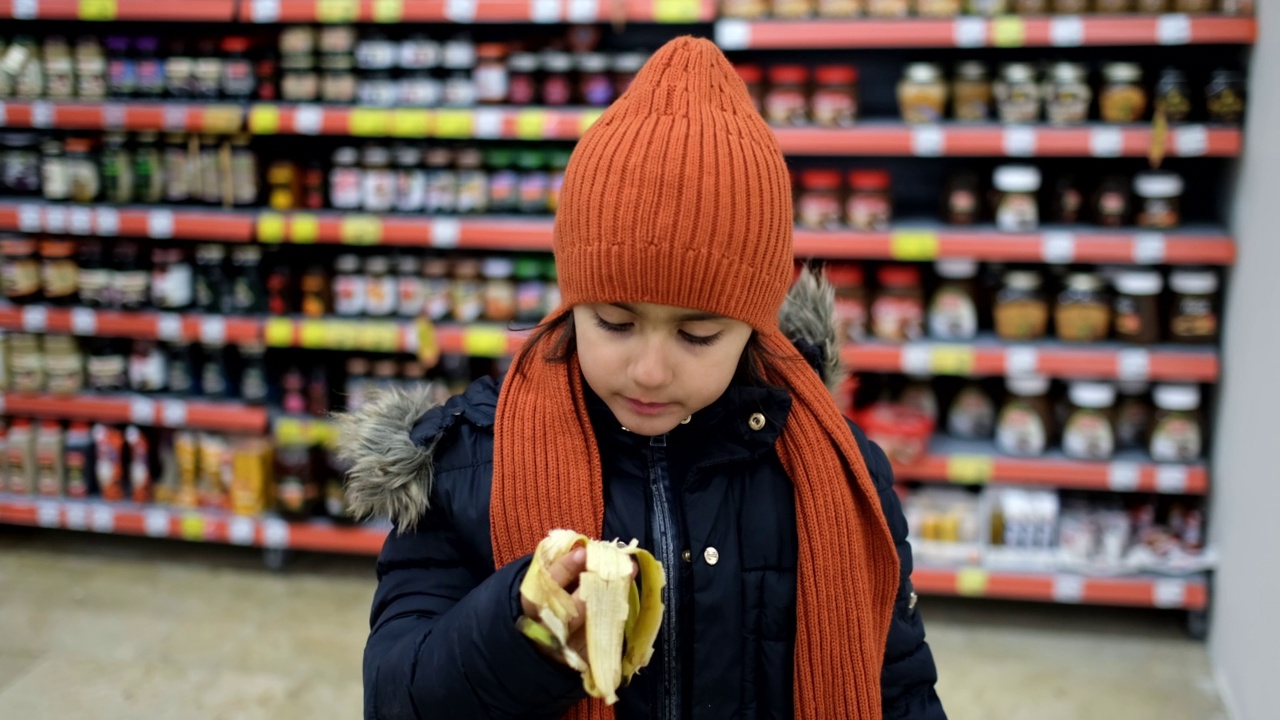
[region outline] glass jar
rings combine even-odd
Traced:
[[[544,75],[541,90],[543,104],[554,107],[567,105],[573,101],[573,88],[569,75],[573,68],[573,58],[568,52],[547,51],[542,53],[541,59]]]
[[[905,17],[909,16],[911,8],[909,0],[866,0],[866,11],[868,16],[873,17],[888,18]]]
[[[222,65],[221,92],[226,99],[245,102],[252,99],[256,84],[253,64],[247,56],[250,48],[249,38],[241,36],[230,36],[222,39],[221,50],[225,57]]]
[[[83,138],[68,138],[65,144],[66,151],[65,164],[69,189],[68,199],[76,203],[89,203],[97,199],[101,188],[99,170],[96,160],[91,153],[92,145],[90,140]]]
[[[1097,224],[1104,227],[1122,227],[1127,224],[1130,213],[1131,198],[1129,191],[1129,184],[1123,177],[1115,176],[1109,176],[1100,184],[1094,200],[1095,218]]]
[[[1085,68],[1081,63],[1059,62],[1054,65],[1050,74],[1051,79],[1046,88],[1045,99],[1046,115],[1049,123],[1059,125],[1080,124],[1087,121],[1092,98],[1092,91],[1089,85]]]
[[[1133,12],[1133,0],[1095,0],[1095,5],[1094,12],[1101,14],[1120,14]]]
[[[614,101],[614,86],[612,78],[609,72],[609,58],[602,53],[583,53],[578,59],[579,84],[578,93],[585,105],[596,107],[606,107]]]
[[[1073,14],[1081,14],[1089,11],[1089,0],[1053,0],[1053,10],[1058,14],[1062,14],[1066,15]]]
[[[935,262],[935,270],[941,281],[934,293],[929,308],[928,320],[929,336],[944,340],[970,340],[977,336],[978,316],[975,298],[976,293],[974,280],[978,272],[978,262],[968,259],[948,259]]]
[[[391,70],[397,63],[399,52],[399,47],[380,32],[367,32],[355,43],[354,54],[356,66],[362,70]]]
[[[512,278],[514,271],[514,263],[511,259],[503,257],[491,257],[484,260],[482,267],[482,274],[485,280],[484,299],[484,317],[487,321],[501,323],[510,323],[516,317],[516,288]]]
[[[40,186],[43,197],[47,200],[54,201],[68,200],[71,191],[67,160],[64,154],[63,143],[53,139],[49,139],[41,143],[41,179]]]
[[[971,225],[977,222],[981,213],[981,192],[978,177],[971,173],[962,173],[952,177],[948,183],[944,198],[943,215],[949,225]]]
[[[758,112],[763,112],[764,87],[763,82],[763,71],[760,66],[753,64],[737,64],[734,68],[740,78],[744,83],[754,106]]]
[[[0,253],[3,257],[3,266],[0,275],[2,279],[3,293],[7,300],[17,303],[31,302],[38,299],[41,291],[41,266],[37,251],[37,243],[34,239],[25,237],[4,237],[0,242]]]
[[[333,208],[343,210],[354,210],[360,208],[362,202],[364,179],[364,170],[358,166],[359,152],[355,147],[345,146],[336,149],[332,154],[329,175],[329,203]]]
[[[1041,88],[1037,82],[1034,67],[1027,63],[1008,63],[1001,68],[1001,78],[994,83],[993,92],[996,102],[998,117],[1002,123],[1034,123],[1040,118]]]
[[[309,56],[288,56],[282,59],[282,73],[280,83],[280,89],[281,99],[287,102],[314,102],[319,97],[320,83],[320,77],[316,69],[314,59]]]
[[[1201,400],[1199,387],[1195,385],[1162,384],[1156,386],[1153,392],[1153,399],[1157,410],[1152,425],[1150,436],[1149,452],[1153,461],[1161,463],[1190,463],[1200,459],[1202,452],[1202,433],[1199,409]]]
[[[490,210],[495,213],[508,213],[518,211],[519,204],[518,191],[519,175],[512,168],[514,159],[510,150],[503,148],[489,149],[486,155],[486,163],[489,168],[489,202]]]
[[[1007,455],[1022,457],[1036,457],[1044,454],[1052,431],[1052,418],[1048,396],[1050,385],[1049,378],[1038,376],[1010,377],[1006,379],[1007,397],[997,419],[995,433],[995,443],[998,450]]]
[[[1136,0],[1135,7],[1135,12],[1142,14],[1158,14],[1168,12],[1169,0]]]
[[[165,184],[158,133],[148,131],[137,134],[133,159],[133,174],[135,179],[136,201],[153,205],[162,201],[165,191]]]
[[[988,77],[986,65],[978,61],[967,61],[959,64],[956,70],[956,77],[953,83],[953,116],[956,120],[968,122],[982,122],[987,120],[990,114],[993,95],[992,84]]]
[[[513,53],[507,61],[508,81],[508,93],[506,102],[513,105],[531,105],[537,103],[538,89],[536,78],[539,66],[538,57],[531,53]]]
[[[891,179],[888,171],[878,170],[857,170],[850,172],[848,178],[850,192],[846,206],[846,220],[851,228],[863,231],[888,231],[892,218],[892,203],[890,193]]]
[[[1041,178],[1039,169],[1029,165],[1004,165],[996,168],[993,175],[993,186],[997,194],[995,205],[995,219],[998,230],[1009,232],[1033,232],[1039,224],[1039,214],[1036,193],[1040,190]]]
[[[79,269],[76,259],[76,242],[69,240],[46,239],[40,242],[40,253],[41,259],[40,282],[45,300],[53,305],[69,305],[75,302],[79,284]]]
[[[343,316],[357,316],[364,313],[366,302],[366,278],[360,271],[360,258],[356,254],[340,254],[335,261],[332,294],[335,314]]]
[[[992,17],[1009,12],[1009,4],[1008,0],[968,0],[968,14],[975,15]]]
[[[1047,330],[1049,314],[1048,302],[1042,290],[1042,277],[1038,272],[1031,270],[1012,270],[1004,273],[1001,287],[996,296],[993,313],[996,333],[1001,339],[1018,341],[1035,340],[1044,337]]]
[[[376,107],[393,107],[399,98],[400,86],[387,72],[369,72],[356,82],[356,99],[358,104]]]
[[[1142,84],[1142,69],[1137,63],[1114,62],[1103,65],[1104,84],[1099,96],[1099,106],[1101,119],[1105,122],[1114,123],[1133,123],[1141,120],[1145,117],[1148,101],[1147,91]]]
[[[299,306],[302,314],[306,317],[322,317],[330,312],[332,304],[331,285],[328,274],[323,267],[317,264],[309,266],[304,272],[299,282],[300,300]],[[287,282],[287,276],[273,272],[268,281],[270,314],[282,314],[288,311],[280,308],[289,308],[291,304],[284,296],[285,286]]]
[[[1169,285],[1174,295],[1169,316],[1169,339],[1175,342],[1203,344],[1216,342],[1219,330],[1219,322],[1216,299],[1219,283],[1218,275],[1212,270],[1181,269],[1170,272]]]
[[[861,342],[867,337],[867,292],[864,282],[864,272],[861,266],[850,263],[828,263],[824,268],[826,277],[833,287],[835,296],[834,302],[835,308],[836,336],[838,342]]]
[[[133,163],[126,145],[125,133],[106,133],[103,137],[103,148],[101,158],[101,170],[104,201],[114,204],[126,204],[133,200],[134,192]]]
[[[835,229],[841,225],[840,200],[840,176],[837,170],[806,170],[801,175],[802,190],[797,201],[797,222],[799,226],[808,229]]]
[[[1116,294],[1113,301],[1115,334],[1117,339],[1138,344],[1152,344],[1159,341],[1161,333],[1159,307],[1159,298],[1163,288],[1163,279],[1159,272],[1144,270],[1126,270],[1116,274],[1113,279]]]
[[[1070,385],[1068,395],[1071,405],[1071,409],[1063,430],[1062,447],[1064,454],[1074,459],[1102,461],[1111,459],[1115,451],[1116,438],[1111,415],[1115,400],[1115,387],[1109,383],[1091,382],[1075,382]]]
[[[1173,0],[1174,10],[1180,13],[1193,13],[1197,14],[1210,13],[1216,10],[1216,4],[1215,0]]]
[[[1185,75],[1182,71],[1176,68],[1165,68],[1161,73],[1155,87],[1154,93],[1157,108],[1163,111],[1166,121],[1170,123],[1180,123],[1185,122],[1189,119],[1192,110],[1191,95],[1189,85]]]
[[[1014,13],[1021,15],[1042,15],[1047,13],[1049,8],[1049,0],[1014,0],[1013,7]]]
[[[396,173],[391,167],[391,154],[387,147],[379,145],[368,145],[362,150],[363,181],[361,185],[361,206],[365,211],[373,213],[387,213],[394,207],[396,196]]]
[[[1220,69],[1214,71],[1206,88],[1206,106],[1210,122],[1238,124],[1243,121],[1245,110],[1245,87],[1242,73]]]
[[[396,272],[397,294],[396,314],[402,317],[417,317],[422,313],[425,299],[424,285],[421,270],[422,264],[419,257],[409,254],[401,254],[396,261]]]
[[[414,33],[399,43],[398,52],[398,64],[400,68],[408,70],[430,70],[439,66],[442,59],[442,48],[440,43],[420,33]]]
[[[932,123],[940,121],[944,115],[949,95],[948,85],[939,66],[933,63],[911,63],[906,68],[904,76],[897,86],[897,93],[900,110],[903,120],[908,123]]]
[[[815,72],[815,85],[811,101],[811,118],[816,125],[827,127],[851,127],[856,123],[858,114],[857,80],[858,76],[855,67],[844,65],[825,65],[817,68]]]
[[[871,307],[872,330],[875,336],[882,340],[899,342],[917,340],[923,336],[924,320],[924,301],[919,268],[908,265],[890,265],[880,268],[877,274],[880,289]]]
[[[990,438],[995,429],[996,411],[993,399],[978,382],[970,381],[959,391],[953,400],[947,416],[947,433],[952,437],[963,440],[978,440]]]
[[[812,0],[772,0],[771,4],[773,17],[781,19],[804,19],[813,16],[816,10],[816,3]]]
[[[439,322],[448,318],[452,311],[452,282],[449,277],[450,269],[450,263],[446,258],[428,257],[423,261],[424,317],[433,322]]]
[[[1146,228],[1165,229],[1177,227],[1180,221],[1180,201],[1184,186],[1182,177],[1176,173],[1164,171],[1148,171],[1135,174],[1133,182],[1133,188],[1136,199],[1136,221],[1138,226]]]
[[[924,17],[953,17],[960,14],[963,9],[963,2],[959,0],[915,0],[915,14]]]
[[[1087,343],[1098,342],[1107,338],[1111,325],[1111,305],[1107,296],[1103,279],[1096,274],[1087,272],[1074,272],[1067,277],[1064,289],[1059,294],[1054,316],[1058,339],[1066,342]]]
[[[620,96],[628,90],[637,74],[647,60],[647,56],[642,53],[631,52],[617,54],[613,60],[612,67],[615,85],[615,95]]]
[[[452,287],[452,309],[454,322],[466,324],[477,322],[483,315],[485,307],[484,300],[485,283],[481,279],[482,262],[473,258],[464,258],[457,261],[454,268],[454,281]]]
[[[1115,420],[1116,443],[1118,449],[1132,449],[1141,448],[1146,443],[1152,416],[1151,405],[1149,398],[1149,384],[1139,381],[1117,382],[1119,400],[1116,405]]]
[[[325,103],[348,104],[356,101],[360,91],[360,84],[354,71],[354,60],[348,55],[334,55],[323,58],[320,80],[319,97]],[[418,104],[415,92],[411,92],[404,86],[413,82],[412,74],[406,74],[397,87],[396,91],[402,103],[408,106],[414,106]],[[386,88],[385,82],[377,91],[385,94]]]
[[[41,189],[41,156],[37,143],[37,136],[29,133],[7,133],[0,136],[0,186],[7,194],[22,195],[37,195]]]
[[[816,0],[817,15],[822,18],[850,18],[862,15],[864,0]]]
[[[395,202],[395,211],[408,213],[419,212],[425,207],[427,191],[427,178],[425,170],[421,167],[423,154],[420,148],[412,145],[400,145],[393,149],[396,179]]]
[[[532,214],[544,214],[548,212],[550,181],[550,176],[546,169],[545,155],[537,150],[521,150],[516,157],[516,165],[520,172],[518,189],[519,207],[520,212]]]
[[[425,163],[427,170],[427,193],[424,211],[431,214],[451,214],[457,211],[458,178],[453,166],[455,154],[449,147],[433,146],[425,152]]]
[[[720,7],[720,13],[722,17],[752,20],[765,18],[769,13],[769,3],[765,0],[722,0]]]
[[[1058,179],[1051,200],[1050,214],[1053,222],[1064,224],[1076,224],[1080,222],[1084,199],[1078,183],[1073,176],[1063,176]]]
[[[488,211],[488,176],[483,167],[483,153],[477,147],[460,148],[456,156],[456,162],[458,183],[457,204],[456,212],[466,214],[482,214]]]
[[[364,262],[365,301],[364,314],[373,317],[386,317],[394,314],[398,301],[398,287],[397,278],[391,274],[391,265],[390,258],[384,255],[375,255],[366,258]]]
[[[794,126],[805,125],[807,121],[807,103],[805,93],[805,86],[808,80],[808,71],[805,67],[797,65],[783,65],[770,68],[768,73],[771,86],[764,98],[764,116],[770,124],[778,126]]]

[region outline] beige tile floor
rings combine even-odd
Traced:
[[[226,719],[230,720],[349,719],[361,716],[360,659],[373,580],[370,559],[306,556],[282,574],[266,571],[255,551],[0,527],[0,718],[30,720],[86,718],[101,720]],[[926,598],[922,605],[941,672],[940,690],[951,718],[1013,720],[1208,720],[1226,717],[1215,691],[1203,645],[1186,638],[1178,616],[1144,611],[1057,607]]]

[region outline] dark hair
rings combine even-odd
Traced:
[[[569,311],[537,326],[525,341],[524,347],[511,368],[512,373],[523,374],[527,364],[541,345],[550,343],[541,359],[550,363],[564,363],[569,361],[577,351],[576,330],[573,311]],[[742,353],[734,378],[735,382],[755,387],[774,387],[765,377],[765,363],[785,362],[787,359],[765,348],[759,338],[758,332],[753,331]]]

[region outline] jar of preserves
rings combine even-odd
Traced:
[[[530,53],[513,53],[507,61],[508,77],[508,90],[507,103],[514,105],[531,105],[537,103],[538,89],[536,77],[539,67],[539,61],[537,55]]]
[[[483,167],[483,151],[474,147],[459,149],[456,158],[458,189],[456,209],[458,213],[471,214],[482,214],[488,211],[488,176]]]
[[[1068,395],[1071,405],[1070,413],[1063,429],[1062,450],[1068,457],[1084,460],[1109,460],[1114,455],[1116,440],[1111,413],[1115,400],[1115,387],[1109,383],[1091,382],[1073,382],[1069,388]]]
[[[1074,272],[1067,277],[1064,289],[1059,294],[1054,316],[1058,338],[1065,342],[1091,343],[1107,339],[1111,325],[1111,304],[1107,297],[1103,279],[1096,274],[1087,272]]]
[[[909,0],[866,0],[866,11],[869,16],[874,17],[886,18],[905,17],[909,16],[911,9]]]
[[[280,91],[282,100],[289,102],[314,102],[319,97],[320,83],[320,77],[315,65],[314,59],[310,56],[287,56],[282,59],[282,74],[280,82]]]
[[[734,18],[751,20],[766,18],[769,13],[769,3],[765,0],[722,0],[720,7],[720,15],[725,18]]]
[[[344,146],[336,149],[332,154],[329,175],[329,203],[334,209],[353,210],[361,208],[364,182],[364,170],[358,166],[359,152],[356,147]]]
[[[840,200],[840,176],[838,170],[805,170],[801,175],[802,190],[797,202],[798,224],[805,229],[835,229],[841,225]]]
[[[808,71],[805,67],[797,65],[781,65],[770,68],[768,73],[771,86],[764,98],[765,119],[771,124],[779,126],[793,126],[806,124],[807,120],[806,114],[807,104],[805,93],[805,86],[808,80]]]
[[[1039,169],[1029,165],[1004,165],[996,168],[993,177],[993,186],[997,194],[995,205],[995,219],[998,230],[1009,232],[1030,232],[1035,230],[1039,223],[1039,214],[1036,193],[1040,190],[1041,178]]]
[[[920,339],[923,335],[924,321],[924,302],[919,268],[908,265],[889,265],[881,268],[877,274],[880,289],[871,307],[872,330],[875,336],[882,340],[902,342]]]
[[[960,14],[963,10],[963,2],[959,0],[915,0],[915,14],[924,17],[953,17]]]
[[[37,250],[36,239],[18,236],[0,238],[0,254],[3,258],[3,267],[0,277],[3,287],[3,294],[7,300],[18,303],[31,302],[38,299],[41,291],[41,265]]]
[[[484,296],[485,284],[481,278],[482,261],[472,258],[464,258],[457,261],[454,268],[454,281],[452,287],[452,309],[454,322],[463,323],[474,323],[482,318],[485,307]]]
[[[361,272],[361,265],[359,256],[350,253],[339,255],[336,260],[332,295],[335,314],[345,316],[357,316],[365,313],[366,301],[366,278]]]
[[[1214,71],[1206,88],[1206,106],[1210,122],[1238,124],[1243,121],[1245,110],[1245,88],[1242,74],[1231,70],[1220,69]]]
[[[375,317],[385,317],[394,314],[399,298],[397,278],[391,274],[391,265],[390,258],[384,255],[373,255],[364,260],[365,305],[363,314]]]
[[[1149,451],[1153,461],[1171,463],[1190,463],[1200,459],[1202,452],[1202,433],[1199,409],[1201,400],[1199,386],[1193,385],[1162,384],[1155,387],[1153,394],[1156,411],[1150,435]]]
[[[943,214],[948,224],[957,225],[971,225],[978,222],[981,212],[981,192],[978,177],[971,173],[962,173],[952,177],[948,183],[945,195]]]
[[[1034,123],[1040,118],[1041,89],[1037,81],[1034,67],[1028,63],[1015,62],[1006,64],[1002,67],[1000,79],[994,83],[993,90],[999,119],[1005,123]]]
[[[330,103],[348,104],[355,102],[360,92],[360,87],[354,69],[354,61],[350,55],[336,55],[323,57],[320,78],[319,97],[323,102]],[[415,104],[416,94],[404,85],[412,82],[413,73],[408,73],[396,89],[397,95],[403,103],[411,106]],[[383,83],[377,91],[385,95],[387,91],[385,77]]]
[[[1008,377],[1006,383],[1007,398],[998,416],[995,433],[995,443],[998,450],[1004,454],[1021,457],[1033,457],[1043,455],[1053,431],[1052,418],[1048,394],[1050,383],[1049,378],[1040,376]]]
[[[944,340],[970,340],[976,337],[978,328],[978,314],[975,296],[976,291],[974,281],[978,272],[978,262],[968,259],[948,259],[935,262],[935,271],[941,280],[930,302],[928,317],[929,336]]]
[[[996,409],[993,400],[980,383],[970,380],[954,397],[947,416],[947,432],[950,436],[963,440],[977,440],[990,438],[995,429]]]
[[[1116,274],[1112,280],[1116,291],[1113,304],[1115,335],[1117,339],[1133,343],[1150,344],[1159,341],[1161,333],[1159,309],[1159,297],[1163,289],[1163,279],[1159,272],[1146,270],[1127,270]]]
[[[1104,227],[1121,227],[1127,224],[1130,213],[1131,198],[1129,191],[1129,185],[1123,177],[1111,176],[1104,179],[1097,191],[1094,202],[1096,223]]]
[[[1117,382],[1118,396],[1115,414],[1115,426],[1117,449],[1137,449],[1146,444],[1152,417],[1149,383],[1138,381]]]
[[[827,280],[832,284],[835,292],[835,316],[838,342],[861,342],[867,337],[867,291],[865,285],[863,267],[850,263],[828,263],[824,269]]]
[[[956,77],[953,83],[953,116],[956,120],[970,122],[982,122],[987,120],[990,114],[993,95],[992,85],[987,73],[986,65],[978,61],[967,61],[959,64],[956,70]]]
[[[910,123],[934,123],[942,119],[948,102],[949,88],[938,65],[931,63],[912,63],[906,67],[903,79],[898,83],[897,92],[901,115],[904,121]]]
[[[484,318],[490,322],[508,323],[516,317],[516,288],[512,278],[516,264],[511,259],[503,257],[489,257],[482,263],[482,273],[485,280],[484,297]]]
[[[1145,117],[1148,101],[1147,91],[1142,84],[1142,69],[1137,63],[1113,62],[1103,66],[1104,84],[1099,96],[1100,117],[1104,122],[1115,123],[1132,123],[1140,121]]]
[[[854,229],[866,231],[888,231],[892,217],[892,203],[890,195],[891,178],[888,172],[881,170],[856,170],[851,172],[848,177],[850,192],[846,207],[846,218],[849,225]]]
[[[850,18],[860,16],[863,11],[864,0],[817,0],[816,6],[818,16],[824,18]]]
[[[506,61],[506,45],[502,43],[483,43],[477,46],[477,63],[474,73],[476,89],[476,101],[481,104],[498,104],[506,102],[508,94],[508,73]]]
[[[811,118],[816,125],[827,127],[851,127],[856,123],[858,114],[857,80],[858,76],[855,67],[844,65],[825,65],[817,68],[815,72],[815,85],[811,101]]]
[[[784,19],[802,19],[811,17],[815,13],[816,3],[812,0],[772,0],[772,15],[777,18]]]
[[[49,139],[41,143],[41,154],[40,189],[45,200],[60,201],[69,199],[71,190],[67,159],[64,153],[62,143],[54,139]]]
[[[1185,122],[1189,119],[1192,109],[1190,88],[1185,75],[1181,70],[1174,68],[1165,68],[1157,80],[1154,93],[1157,108],[1162,111],[1167,122],[1172,123],[1180,123]]]
[[[420,212],[425,207],[427,190],[427,176],[422,164],[423,153],[419,147],[407,144],[398,146],[393,150],[396,182],[395,199],[395,210],[399,212]]]
[[[1216,296],[1219,284],[1218,275],[1212,270],[1183,269],[1170,272],[1169,285],[1174,295],[1169,316],[1169,340],[1181,343],[1211,343],[1217,340],[1219,329],[1219,320],[1216,304]]]
[[[1092,98],[1092,91],[1088,83],[1086,70],[1081,63],[1059,62],[1054,65],[1051,71],[1045,99],[1046,115],[1050,123],[1060,125],[1079,124],[1087,121]]]
[[[1043,338],[1047,329],[1049,314],[1048,302],[1043,292],[1041,274],[1032,270],[1012,270],[1004,273],[1001,287],[996,296],[993,314],[996,333],[1001,339],[1019,341],[1033,340]]]
[[[609,58],[602,53],[584,53],[578,57],[579,85],[578,92],[584,103],[589,106],[600,107],[608,106],[614,99],[614,84],[609,71]]]
[[[76,244],[73,240],[47,239],[40,242],[41,267],[40,272],[40,282],[46,302],[57,305],[69,305],[75,302],[79,284],[79,269],[76,259]]]
[[[541,56],[541,63],[544,70],[544,74],[541,86],[541,95],[543,104],[555,107],[567,105],[572,102],[574,98],[573,87],[569,75],[573,68],[573,56],[566,52],[552,51],[544,51]]]
[[[1133,181],[1133,188],[1136,199],[1136,222],[1140,227],[1162,229],[1176,228],[1180,221],[1180,201],[1183,191],[1183,181],[1181,176],[1173,172],[1161,171],[1149,171],[1136,174]]]

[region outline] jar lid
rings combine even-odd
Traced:
[[[1037,167],[1029,165],[1003,165],[997,167],[993,175],[993,184],[996,190],[1003,192],[1031,193],[1039,191],[1041,184],[1041,173]]]
[[[1068,62],[1058,62],[1052,66],[1052,76],[1055,81],[1064,83],[1073,82],[1082,82],[1086,77],[1087,73],[1082,63]]]
[[[1104,75],[1108,81],[1118,83],[1132,83],[1139,82],[1142,77],[1142,71],[1141,66],[1135,63],[1121,62],[1107,63],[1103,68]]]
[[[1200,389],[1197,385],[1187,384],[1162,384],[1155,387],[1153,393],[1153,401],[1158,408],[1171,411],[1191,411],[1199,408],[1201,399]]]
[[[1228,83],[1237,83],[1243,81],[1243,75],[1240,71],[1222,68],[1213,71],[1211,78],[1212,82],[1223,84]]]
[[[523,73],[529,73],[536,72],[539,64],[538,57],[531,53],[513,53],[508,60],[508,65],[510,70]]]
[[[1163,199],[1179,197],[1183,193],[1184,185],[1182,177],[1176,173],[1163,171],[1147,171],[1137,173],[1133,180],[1133,188],[1135,193],[1141,197],[1148,198]]]
[[[514,273],[515,262],[509,258],[503,257],[489,257],[483,261],[481,273],[486,278],[497,279],[510,278]]]
[[[514,270],[515,277],[522,280],[536,280],[542,275],[542,263],[539,258],[526,256],[516,259]]]
[[[421,163],[423,154],[421,148],[413,145],[399,145],[394,148],[393,152],[396,164],[401,166],[412,167],[419,165]]]
[[[978,81],[987,79],[987,68],[984,62],[978,61],[965,61],[956,66],[956,75],[958,79],[970,81]]]
[[[389,273],[391,265],[390,260],[386,255],[374,255],[366,258],[364,262],[364,268],[365,272],[376,275],[380,275]]]
[[[504,169],[509,167],[513,161],[513,151],[506,148],[492,148],[486,154],[486,164],[494,169]]]
[[[221,48],[222,52],[240,54],[245,53],[249,50],[250,42],[247,37],[239,36],[229,36],[222,39],[221,44]]]
[[[548,72],[561,74],[570,72],[573,68],[573,60],[571,55],[567,53],[558,51],[544,51],[541,56],[543,66]]]
[[[351,274],[358,271],[360,266],[360,259],[357,255],[348,253],[339,255],[335,261],[335,267],[338,272]]]
[[[803,66],[797,65],[779,65],[769,69],[768,75],[771,82],[777,84],[802,84],[806,82],[808,78],[808,69]]]
[[[1116,390],[1114,386],[1108,383],[1096,382],[1075,382],[1070,384],[1069,393],[1069,398],[1072,404],[1078,407],[1092,409],[1103,409],[1111,407],[1115,401]]]
[[[1160,294],[1163,288],[1163,279],[1160,273],[1155,271],[1135,270],[1118,272],[1113,279],[1113,283],[1117,291],[1125,295],[1136,296],[1152,296]]]
[[[475,170],[482,167],[484,158],[483,151],[477,147],[463,147],[458,150],[455,162],[459,169]]]
[[[1002,66],[1002,76],[1008,82],[1019,83],[1034,82],[1035,78],[1035,69],[1030,63],[1008,63]]]
[[[1169,282],[1170,287],[1175,293],[1190,295],[1207,295],[1217,292],[1219,284],[1218,275],[1212,270],[1176,270],[1170,273]]]
[[[380,378],[395,378],[399,373],[399,362],[393,359],[377,360],[373,365],[373,376]]]
[[[1186,82],[1186,75],[1181,69],[1172,67],[1165,67],[1161,73],[1160,80],[1169,83],[1182,83]]]
[[[363,148],[362,155],[363,162],[367,165],[382,167],[389,165],[391,155],[390,151],[387,147],[380,145],[368,145]]]
[[[446,168],[453,163],[454,153],[450,148],[442,146],[435,146],[427,149],[425,153],[425,164],[431,168]]]
[[[315,58],[311,55],[291,55],[287,54],[283,56],[280,64],[283,69],[288,70],[311,70],[315,68],[316,64]],[[325,56],[327,58],[334,56]],[[341,56],[349,58],[350,56]]]
[[[840,184],[840,176],[839,172],[835,170],[819,169],[805,170],[801,175],[802,184],[805,189],[812,190],[835,190],[839,188]]]
[[[1032,291],[1040,289],[1042,282],[1042,278],[1038,272],[1031,270],[1012,270],[1006,272],[1003,277],[1004,284],[1012,288],[1027,291]]]
[[[396,261],[397,273],[404,275],[415,275],[419,273],[421,269],[421,258],[416,255],[408,254],[404,254],[397,257]]]
[[[608,57],[601,53],[583,53],[578,58],[578,68],[580,72],[594,74],[606,72],[609,66]]]
[[[220,261],[225,258],[226,253],[225,246],[215,243],[206,243],[198,246],[196,251],[198,261]]]
[[[935,261],[935,270],[940,277],[948,279],[971,279],[977,275],[979,266],[976,260],[964,258],[950,258]]]
[[[519,168],[526,170],[536,170],[540,169],[544,166],[545,158],[543,153],[536,149],[528,149],[517,152],[516,163]]]
[[[1038,375],[1029,375],[1025,376],[1011,376],[1006,379],[1006,388],[1009,393],[1021,397],[1036,397],[1044,395],[1048,392],[1051,383],[1050,378]]]
[[[86,153],[90,151],[92,144],[90,140],[86,138],[68,138],[65,142],[65,148],[67,153]]]
[[[733,67],[744,83],[751,84],[757,84],[763,81],[763,71],[759,65],[751,64],[740,64]]]
[[[1091,272],[1076,272],[1068,275],[1066,279],[1066,284],[1068,288],[1079,291],[1090,292],[1098,291],[1104,287],[1104,282],[1100,276]]]
[[[818,83],[830,85],[845,85],[855,83],[858,78],[858,72],[853,66],[845,65],[825,65],[817,68],[815,72],[815,76]]]
[[[920,281],[920,272],[917,267],[908,265],[888,265],[880,268],[877,274],[877,278],[881,286],[897,288],[907,288],[919,285]]]
[[[887,191],[891,184],[891,178],[888,172],[883,170],[856,170],[850,172],[848,179],[850,187],[855,190],[864,191]]]
[[[825,265],[824,270],[827,280],[836,287],[861,287],[865,281],[865,276],[862,266],[850,263],[832,263]]]
[[[565,170],[571,159],[572,155],[571,151],[565,150],[553,150],[548,152],[549,162],[550,167],[555,170]]]
[[[232,256],[233,264],[240,265],[247,265],[260,262],[262,255],[262,250],[260,246],[252,244],[237,246],[233,251]]]
[[[1132,397],[1142,396],[1148,393],[1150,387],[1149,383],[1142,381],[1121,381],[1116,384],[1120,395]]]
[[[644,53],[630,52],[632,53],[622,53],[614,57],[613,62],[613,71],[619,73],[634,73],[639,71],[647,60],[647,55]]]
[[[332,157],[332,163],[335,165],[353,165],[359,160],[359,152],[355,147],[349,146],[343,146],[334,150]]]
[[[934,63],[917,62],[907,65],[905,71],[905,78],[911,82],[918,83],[931,83],[938,82],[942,76],[942,72],[939,66]]]
[[[348,359],[346,366],[346,371],[349,376],[360,376],[367,375],[370,369],[371,363],[368,358],[360,357],[353,357]]]
[[[497,42],[491,43],[482,43],[477,45],[476,52],[478,58],[488,60],[501,60],[507,55],[507,47],[505,43]]]

